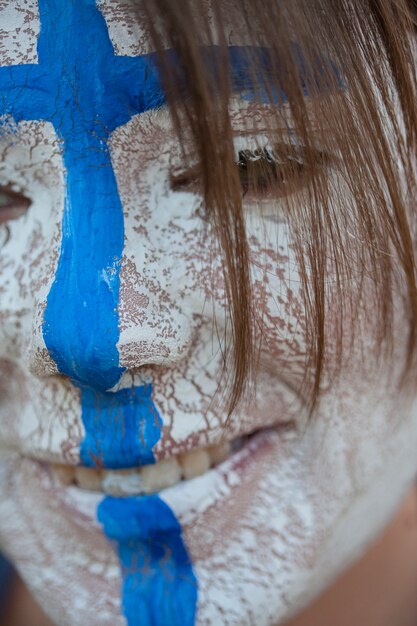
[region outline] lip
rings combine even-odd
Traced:
[[[179,520],[183,523],[190,524],[207,509],[223,499],[228,498],[233,488],[240,484],[245,474],[250,472],[250,466],[255,457],[261,453],[262,449],[270,445],[272,440],[277,443],[276,438],[282,444],[288,443],[294,439],[295,431],[290,423],[278,425],[274,428],[268,428],[258,431],[246,441],[245,445],[240,450],[233,452],[229,458],[200,476],[187,480],[183,480],[173,486],[160,491],[156,494],[168,503],[175,503],[175,507]],[[56,503],[62,511],[66,511],[75,524],[91,530],[101,528],[96,519],[96,512],[98,504],[107,496],[104,492],[88,491],[75,485],[66,486],[62,484],[54,473],[50,463],[31,459],[25,459],[33,464],[33,471],[38,474],[40,482],[43,488]],[[146,494],[136,496],[120,496],[121,499],[129,498],[146,497]]]
[[[304,406],[298,403],[293,405],[286,412],[285,418],[277,419],[276,415],[267,417],[257,415],[244,418],[235,417],[225,424],[213,429],[206,428],[194,431],[187,436],[175,439],[163,433],[153,450],[155,462],[167,460],[175,456],[182,455],[202,449],[216,446],[226,442],[232,443],[241,438],[251,438],[259,432],[266,430],[291,431],[302,432],[305,423]],[[81,461],[79,451],[82,438],[72,441],[68,454],[66,449],[62,447],[57,451],[43,448],[34,448],[30,445],[22,445],[22,439],[13,446],[8,446],[13,453],[40,463],[54,464],[72,467],[85,466]],[[119,463],[117,468],[103,464],[102,466],[96,465],[88,467],[100,467],[106,469],[128,470],[137,467],[130,464]],[[286,406],[291,406],[289,401]]]
[[[248,398],[249,403],[226,419],[223,406],[216,403],[184,404],[174,401],[171,395],[172,386],[177,384],[177,378],[154,379],[152,399],[163,422],[159,440],[153,445],[152,452],[156,462],[199,449],[218,445],[266,428],[287,427],[290,422],[299,433],[304,432],[309,417],[302,396],[284,380],[274,378],[274,373],[264,370],[260,376],[262,392],[256,400]],[[80,458],[81,448],[86,438],[86,427],[84,423],[78,390],[65,377],[55,384],[55,379],[48,380],[47,393],[42,393],[42,384],[34,388],[33,393],[39,393],[42,401],[35,409],[48,417],[51,430],[49,435],[40,429],[34,430],[33,416],[30,411],[22,411],[23,415],[16,414],[15,420],[6,421],[2,436],[4,449],[27,458],[61,465],[76,466],[84,464]],[[143,464],[138,460],[132,459],[125,463],[120,457],[116,468],[133,467]],[[141,382],[134,379],[129,386]],[[104,469],[117,469],[110,466]]]

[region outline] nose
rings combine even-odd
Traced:
[[[48,295],[44,313],[43,334],[46,346],[60,373],[64,374],[80,385],[91,386],[93,382],[97,389],[104,391],[112,387],[120,378],[122,371],[119,365],[116,345],[118,337],[117,318],[117,305],[119,285],[118,266],[123,244],[123,215],[112,170],[104,171],[95,170],[88,161],[77,166],[72,159],[67,159],[67,192],[63,218],[61,250],[54,280]],[[105,153],[100,157],[104,161]]]
[[[91,388],[102,392],[110,390],[118,383],[126,368],[132,369],[151,364],[169,364],[177,362],[186,352],[191,340],[191,317],[179,306],[171,289],[167,289],[162,276],[170,274],[164,269],[171,261],[161,257],[146,266],[147,254],[141,254],[133,261],[123,257],[125,238],[123,210],[112,170],[98,169],[81,178],[67,173],[67,203],[64,210],[61,250],[54,281],[47,297],[43,313],[43,337],[47,350],[38,352],[44,360],[44,373],[51,373],[51,359],[59,372],[71,378],[78,386]],[[134,239],[134,248],[139,251],[146,245],[138,234]],[[43,366],[38,362],[36,369],[39,374]]]
[[[157,365],[170,366],[180,361],[187,352],[192,340],[192,312],[179,294],[184,287],[184,278],[179,282],[178,277],[172,271],[172,259],[168,251],[151,249],[148,241],[138,246],[138,235],[131,242],[126,244],[126,252],[131,251],[130,258],[124,256],[120,273],[120,291],[119,318],[120,334],[117,346],[120,356],[120,363],[124,368],[133,369],[147,365]],[[146,263],[146,258],[154,260]]]

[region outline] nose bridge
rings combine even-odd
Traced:
[[[119,267],[123,246],[123,213],[113,172],[107,150],[100,146],[90,146],[90,155],[88,161],[82,158],[80,146],[64,145],[64,158],[67,174],[67,190],[62,229],[61,252],[54,281],[48,296],[44,316],[43,333],[46,345],[60,372],[67,375],[80,385],[86,385],[104,391],[114,386],[122,374],[117,348],[118,334]]]

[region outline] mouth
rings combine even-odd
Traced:
[[[75,466],[56,464],[50,464],[52,472],[63,486],[75,486],[82,490],[98,492],[113,496],[131,496],[157,493],[182,481],[187,481],[202,475],[227,460],[234,454],[241,450],[259,431],[252,434],[238,437],[230,442],[226,441],[210,446],[189,451],[185,453],[160,460],[155,463],[134,468],[111,470],[100,468],[91,468],[84,466]]]

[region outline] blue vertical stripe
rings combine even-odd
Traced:
[[[102,522],[106,535],[116,543],[124,580],[122,595],[123,612],[127,619],[129,626],[191,626],[195,624],[197,598],[197,581],[182,539],[181,528],[170,508],[157,496],[147,496],[140,498],[130,498],[125,501],[117,498],[108,497],[100,505],[98,511],[98,519]]]
[[[164,97],[155,68],[154,55],[132,58],[115,56],[105,21],[92,0],[39,0],[41,28],[38,44],[38,64],[0,68],[0,114],[10,114],[15,120],[43,120],[51,122],[61,140],[66,182],[61,251],[55,278],[48,296],[43,329],[45,343],[60,372],[68,376],[80,388],[83,420],[86,433],[80,452],[83,463],[90,466],[125,467],[154,462],[152,448],[160,437],[162,421],[152,401],[150,385],[111,393],[109,389],[119,382],[124,370],[119,364],[117,345],[119,334],[118,306],[120,285],[119,274],[124,242],[123,212],[108,147],[109,134],[136,114],[163,105]],[[123,609],[129,626],[145,623],[140,615],[163,615],[164,622],[152,620],[148,624],[194,624],[197,585],[189,558],[181,538],[181,529],[173,513],[157,496],[150,498],[105,499],[100,509],[106,535],[117,542],[123,577]],[[113,531],[116,523],[120,532]]]
[[[115,393],[107,392],[98,392],[90,388],[82,387],[82,411],[86,434],[81,446],[81,458],[85,466],[103,466],[108,468],[131,467],[154,463],[152,448],[159,441],[162,425],[162,421],[151,398],[152,390],[151,385],[123,389]]]

